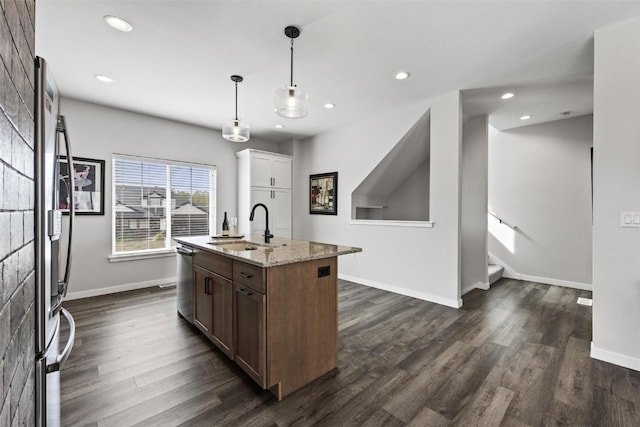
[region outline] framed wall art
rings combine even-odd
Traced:
[[[75,213],[79,215],[104,215],[104,177],[105,161],[79,157],[73,157],[74,165],[73,171],[75,196],[74,194]],[[69,173],[69,165],[66,156],[59,156],[59,208],[64,214],[69,214],[70,192],[71,181]]]
[[[337,215],[337,199],[338,171],[329,173],[310,175],[310,208],[309,213],[312,214]]]

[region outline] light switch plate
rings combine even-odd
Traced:
[[[631,227],[640,228],[640,211],[620,211],[620,227]]]

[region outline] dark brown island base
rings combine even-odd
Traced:
[[[262,236],[251,236],[247,239],[217,239],[206,236],[174,239],[193,250],[193,324],[264,389],[269,389],[279,400],[296,390],[337,367],[338,355],[337,256],[363,251],[359,248],[279,238],[274,238],[266,245]]]

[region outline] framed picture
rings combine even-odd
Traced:
[[[79,157],[74,157],[74,170],[72,171],[74,175],[75,195],[75,213],[79,215],[104,215],[104,177],[105,161]],[[66,156],[59,156],[59,209],[65,214],[69,214],[69,204],[70,184],[69,167]]]
[[[310,175],[310,214],[314,214],[337,215],[337,198],[338,172]]]

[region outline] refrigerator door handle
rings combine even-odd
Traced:
[[[65,272],[63,277],[63,281],[59,283],[59,290],[62,298],[66,297],[69,281],[71,267],[72,251],[72,243],[73,227],[75,220],[75,186],[74,165],[71,148],[66,126],[65,116],[59,114],[56,129],[56,131],[63,134],[65,142],[65,146],[67,158],[70,181],[69,195],[70,199],[69,208],[69,226],[67,252]]]
[[[62,352],[58,355],[53,363],[47,364],[46,369],[46,374],[50,373],[55,372],[60,370],[61,366],[68,358],[73,347],[75,339],[75,322],[71,314],[65,309],[61,307],[60,313],[64,316],[67,321],[69,325],[69,336],[66,344]]]

